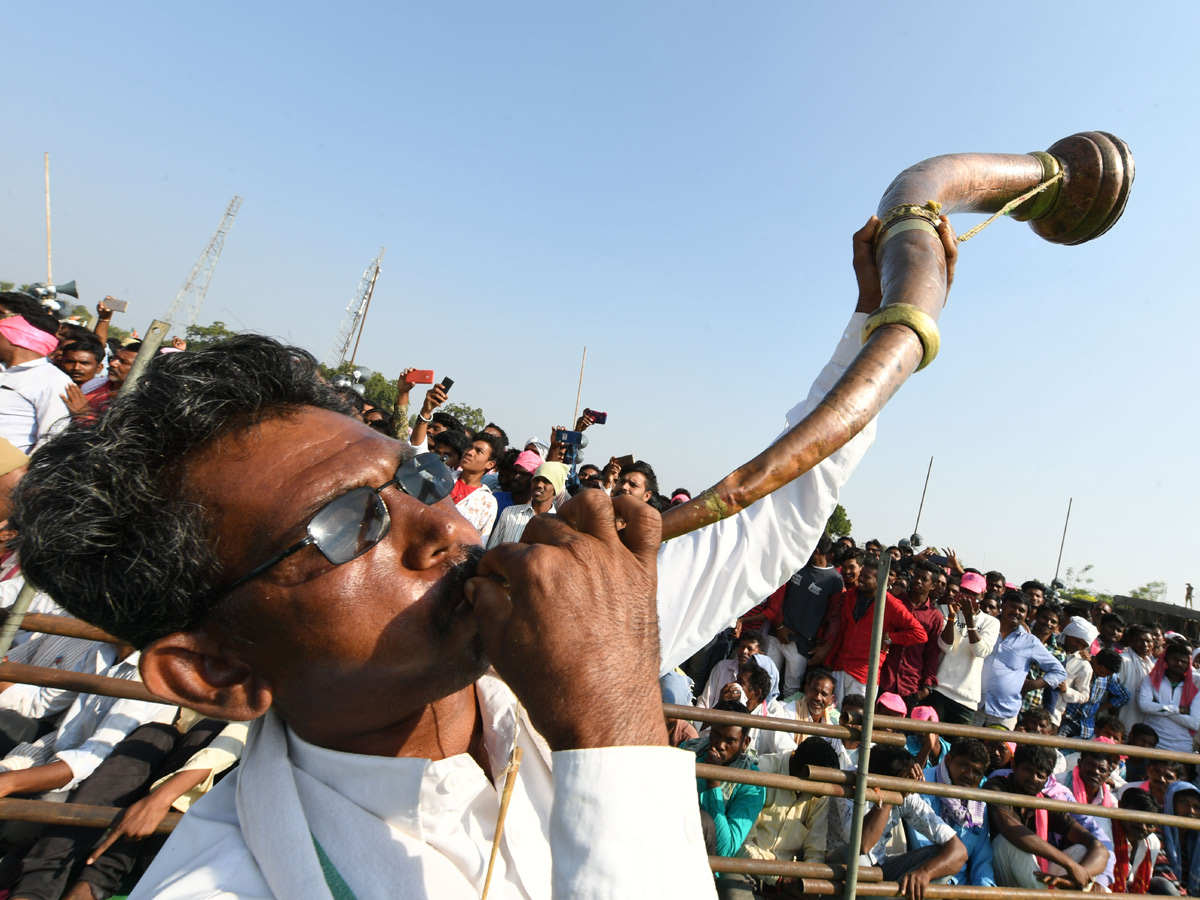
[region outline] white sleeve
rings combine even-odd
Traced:
[[[66,391],[70,379],[65,377],[63,384],[47,384],[41,392],[31,401],[34,407],[37,424],[37,433],[34,445],[38,445],[46,439],[66,427],[70,420],[70,412],[60,394]]]
[[[874,439],[874,419],[850,442],[808,472],[734,516],[663,543],[658,556],[658,603],[663,672],[669,671],[706,644],[721,628],[769,595],[806,563],[838,501],[839,492]],[[799,422],[831,389],[861,348],[860,332],[866,314],[854,314],[831,359],[816,378],[805,401],[793,408],[786,417],[789,429]]]
[[[635,896],[716,898],[714,882],[708,863],[701,829],[694,754],[673,748],[632,746],[555,752],[553,756],[554,797],[549,829],[552,859],[552,895],[553,899],[622,900]]]
[[[160,703],[119,698],[112,706],[88,739],[75,748],[58,750],[55,754],[56,760],[66,762],[72,772],[72,779],[62,790],[72,790],[91,774],[134,729],[142,725],[156,722],[169,724],[177,715],[178,708]]]

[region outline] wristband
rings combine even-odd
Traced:
[[[428,424],[432,422],[432,417],[426,417],[418,413],[417,417],[418,421],[424,422]]]

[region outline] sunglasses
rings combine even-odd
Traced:
[[[389,533],[391,521],[387,506],[380,497],[382,491],[394,484],[404,493],[429,506],[449,496],[457,478],[436,453],[422,453],[402,463],[391,479],[376,488],[365,486],[355,488],[333,499],[314,514],[306,526],[306,537],[277,554],[244,576],[216,591],[213,595],[214,599],[220,598],[259,576],[307,546],[315,546],[330,564],[341,565],[361,556],[381,541]]]

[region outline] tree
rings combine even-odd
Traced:
[[[1130,591],[1129,596],[1139,599],[1161,602],[1162,598],[1166,591],[1166,583],[1162,581],[1152,581]]]
[[[1063,577],[1064,588],[1058,592],[1058,598],[1064,602],[1084,603],[1107,602],[1111,604],[1112,600],[1112,593],[1096,590],[1091,587],[1095,579],[1088,574],[1094,568],[1093,564],[1088,564],[1078,571],[1072,568],[1068,568]]]
[[[188,325],[185,336],[189,350],[196,350],[205,349],[237,335],[238,332],[230,330],[223,321],[216,321],[210,326]]]
[[[837,504],[826,525],[825,532],[833,538],[838,538],[850,535],[852,530],[852,523],[847,514],[845,509],[841,504]]]

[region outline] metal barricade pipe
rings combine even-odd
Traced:
[[[701,763],[696,763],[696,777],[702,779],[747,784],[807,793],[817,796],[837,797],[849,800],[854,796],[853,790],[847,786],[805,780],[786,775]],[[888,789],[882,790],[876,789],[870,792],[873,800],[894,805],[903,804],[903,793]]]
[[[892,560],[889,555],[884,555],[878,567],[871,646],[863,716],[862,733],[858,762],[859,774],[856,785],[847,860],[844,900],[854,900],[857,891],[859,862],[868,785],[866,777],[869,767],[874,721],[874,708],[878,692],[878,679],[885,618],[888,577]]]
[[[752,728],[774,730],[832,739],[855,741],[861,740],[862,731],[861,727],[851,727],[799,721],[790,719],[752,715],[730,711],[671,704],[663,704],[665,717],[701,722],[735,725]],[[905,746],[906,738],[901,734],[882,733],[877,735],[874,742],[897,746]]]

